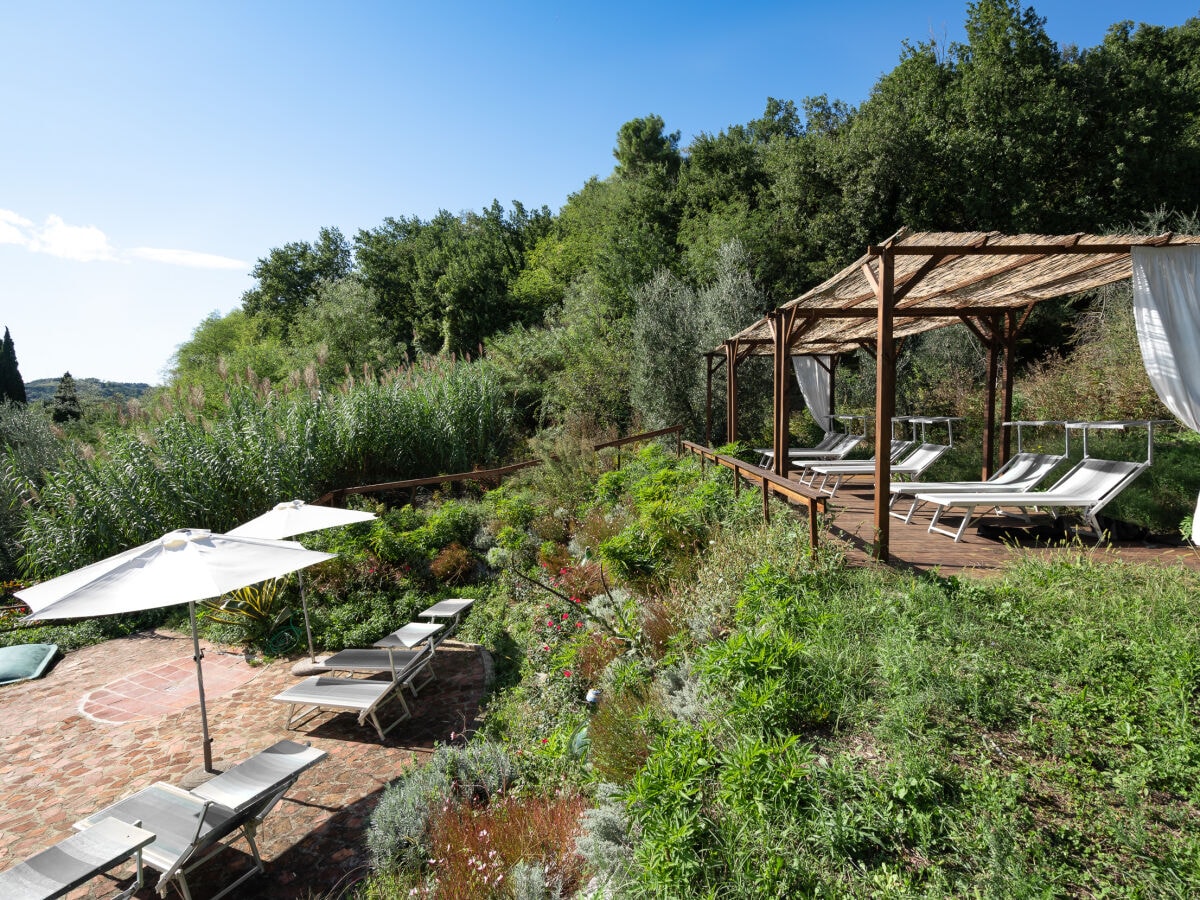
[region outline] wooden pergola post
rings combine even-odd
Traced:
[[[1019,320],[1015,310],[1011,310],[1006,313],[1007,323],[1004,334],[1004,351],[1002,363],[1003,373],[1002,377],[1001,422],[1012,421],[1012,400],[1015,368],[1014,363],[1017,339],[1024,320]],[[1002,466],[1007,463],[1011,455],[1011,429],[1002,429],[999,464]]]
[[[790,358],[788,351],[788,313],[776,310],[768,315],[773,335],[773,395],[773,459],[772,470],[781,477],[786,477],[788,472],[788,455],[790,447],[789,413],[790,407],[790,379],[788,369]]]
[[[990,319],[988,331],[987,370],[985,384],[983,450],[982,480],[987,480],[995,469],[996,407],[996,388],[999,359],[1002,348],[1000,332],[1002,318],[997,316]]]
[[[876,281],[877,307],[876,400],[875,470],[874,522],[875,537],[874,556],[878,560],[885,563],[889,557],[890,519],[889,513],[891,460],[890,455],[891,421],[895,412],[895,374],[894,313],[895,301],[894,278],[894,255],[890,246],[883,246],[878,256],[879,268]]]
[[[828,429],[822,429],[832,431],[833,427],[834,416],[836,412],[835,397],[835,389],[836,375],[839,357],[836,355],[830,355],[828,368],[829,374],[829,393],[828,400],[829,416]]]
[[[733,443],[737,440],[738,422],[737,381],[738,343],[736,339],[725,341],[727,380],[727,399],[726,443]]]
[[[705,446],[712,447],[713,405],[713,390],[714,358],[717,354],[711,351],[705,353],[706,379],[706,397]]]

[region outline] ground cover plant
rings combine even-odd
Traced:
[[[1081,547],[1049,559],[1021,556],[1000,577],[978,582],[849,567],[832,551],[810,559],[802,524],[782,511],[764,526],[756,497],[735,499],[727,476],[654,449],[601,476],[567,518],[563,543],[527,540],[539,549],[520,576],[504,568],[488,602],[491,641],[503,635],[513,670],[490,700],[481,739],[503,748],[530,819],[548,796],[590,797],[573,830],[558,818],[548,832],[573,831],[577,858],[560,840],[550,872],[583,871],[571,884],[591,883],[613,897],[970,896],[1189,896],[1200,886],[1200,820],[1196,787],[1200,761],[1193,720],[1200,681],[1200,631],[1195,623],[1196,574],[1183,568],[1131,567]],[[568,880],[534,878],[509,855],[501,866],[481,866],[480,810],[449,797],[440,828],[453,828],[476,858],[470,879],[490,878],[485,896],[558,896]],[[382,864],[369,890],[385,897],[433,891],[435,853],[399,868]],[[546,499],[529,485],[513,485],[495,503],[511,529],[534,522]],[[425,841],[435,832],[428,818],[420,826]],[[647,548],[628,565],[629,547]]]

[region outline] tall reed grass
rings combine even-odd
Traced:
[[[347,382],[332,392],[310,383],[279,392],[262,383],[231,384],[219,415],[202,415],[204,398],[183,395],[157,414],[123,431],[109,433],[101,449],[67,456],[57,470],[49,473],[26,513],[21,536],[23,573],[34,579],[54,576],[184,526],[227,530],[285,499],[312,499],[334,488],[465,470],[502,459],[512,444],[512,408],[490,366],[483,361],[432,360],[415,367]]]

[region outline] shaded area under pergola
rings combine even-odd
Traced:
[[[896,359],[901,342],[909,336],[958,323],[967,326],[987,347],[983,479],[994,470],[997,393],[1001,402],[1001,421],[1011,418],[1014,348],[1035,303],[1093,289],[1131,277],[1131,249],[1200,243],[1200,235],[1006,235],[995,232],[912,232],[902,229],[825,282],[786,303],[707,354],[710,410],[712,378],[724,358],[727,380],[727,441],[737,439],[737,365],[752,354],[774,357],[773,442],[775,473],[786,476],[791,380],[789,358],[794,355],[836,356],[864,348],[876,359],[874,541],[875,557],[886,561],[889,551],[888,486],[891,472],[888,448],[895,409]],[[1000,465],[1008,458],[1007,434],[1000,444]]]

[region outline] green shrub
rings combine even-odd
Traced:
[[[372,815],[367,836],[367,843],[375,868],[383,870],[402,868],[420,869],[430,854],[427,833],[432,808],[454,801],[481,802],[507,788],[517,776],[517,770],[503,747],[480,740],[462,747],[446,745],[439,746],[427,764],[396,780],[385,789]]]
[[[199,408],[164,409],[158,422],[140,422],[137,430],[113,433],[101,454],[69,456],[50,474],[24,519],[22,565],[26,573],[39,579],[68,571],[186,525],[225,531],[284,498],[317,496],[333,488],[463,470],[500,458],[510,443],[511,408],[487,364],[445,362],[350,384],[340,391],[275,393],[263,385],[229,385],[228,399],[218,415],[204,418]],[[448,514],[445,531],[465,528],[462,513]]]

